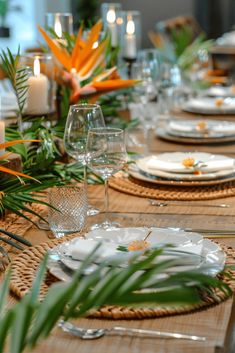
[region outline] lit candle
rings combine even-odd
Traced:
[[[5,122],[2,120],[0,120],[0,144],[4,143],[5,141]],[[3,155],[5,153],[5,149],[0,149],[0,155]]]
[[[39,58],[36,57],[34,61],[34,75],[29,77],[28,82],[28,86],[27,99],[26,104],[25,113],[31,115],[41,115],[47,113],[48,113],[49,108],[48,101],[48,89],[49,83],[48,79],[45,75],[40,73],[40,63]]]
[[[62,26],[60,20],[58,16],[56,16],[54,26],[54,31],[56,35],[60,38],[62,38]]]
[[[107,25],[110,31],[111,35],[111,45],[113,48],[118,46],[118,36],[116,20],[116,14],[114,9],[112,8],[110,8],[107,13],[106,17],[107,23]]]
[[[66,40],[63,37],[63,35],[62,24],[61,24],[59,16],[58,15],[55,17],[54,30],[54,31],[58,38],[53,41],[56,43],[58,43],[64,46],[68,45],[67,44]]]
[[[137,47],[135,31],[135,24],[131,17],[128,19],[127,20],[126,31],[124,43],[124,57],[128,59],[135,59],[137,55]]]

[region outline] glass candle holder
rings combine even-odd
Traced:
[[[121,4],[119,3],[103,3],[101,6],[101,14],[104,26],[104,30],[109,30],[111,35],[111,46],[114,48],[118,46],[119,44],[120,38],[120,34],[118,29],[119,27],[117,20],[118,20],[118,14],[121,10]]]
[[[38,53],[31,53],[21,57],[20,60],[20,66],[26,69],[28,74],[28,82],[27,80],[28,89],[26,95],[26,99],[24,107],[24,114],[26,115],[39,116],[52,113],[55,109],[54,104],[54,97],[55,95],[53,61],[51,55]]]
[[[63,40],[64,36],[64,33],[67,33],[71,35],[73,32],[73,17],[71,13],[46,13],[45,18],[45,28],[54,30],[54,31],[58,38]]]
[[[123,20],[121,31],[122,35],[121,34],[122,42],[122,56],[124,60],[129,61],[135,61],[137,57],[137,53],[140,48],[141,42],[141,16],[139,11],[128,11],[124,12],[125,11],[122,12]]]

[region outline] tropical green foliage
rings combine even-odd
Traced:
[[[167,276],[161,276],[171,267],[177,265],[177,260],[160,260],[159,256],[167,249],[163,248],[148,250],[144,254],[139,252],[125,253],[105,261],[97,266],[97,269],[88,275],[84,276],[85,271],[97,258],[97,248],[81,263],[80,267],[74,274],[70,282],[54,284],[49,290],[44,300],[39,300],[40,287],[44,277],[46,266],[46,257],[41,265],[33,284],[31,291],[16,305],[6,312],[4,310],[9,284],[9,274],[1,286],[0,295],[0,353],[4,352],[6,342],[9,338],[10,347],[7,351],[13,353],[20,353],[27,348],[31,349],[42,339],[48,336],[60,318],[67,320],[71,317],[80,317],[85,315],[93,309],[97,309],[106,304],[111,305],[151,306],[160,305],[181,305],[197,303],[201,302],[201,292],[208,292],[212,295],[212,288],[218,288],[229,295],[233,293],[227,285],[217,279],[201,274],[196,271],[188,272],[173,273]],[[128,263],[127,267],[123,267],[123,263]]]
[[[203,33],[196,38],[193,42],[191,42],[192,38],[192,34],[188,28],[183,28],[180,30],[172,31],[172,41],[164,40],[163,42],[158,48],[160,52],[163,59],[173,64],[177,64],[182,70],[186,70],[190,69],[195,62],[199,60],[199,56],[203,51],[207,54],[209,50],[214,44],[213,40],[205,40],[205,37]]]

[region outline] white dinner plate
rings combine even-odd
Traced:
[[[191,153],[177,152],[171,153],[164,153],[157,155],[153,155],[137,159],[136,164],[140,171],[142,171],[148,175],[155,176],[168,179],[177,180],[212,180],[225,177],[234,174],[235,170],[234,159],[221,155],[214,155],[209,153],[189,152]],[[194,174],[195,169],[191,167],[189,168],[185,167],[182,163],[186,158],[193,158],[197,163],[199,160],[201,165],[200,170],[203,174]]]
[[[229,97],[235,97],[235,85],[226,87],[222,86],[215,86],[217,85],[213,86],[204,91],[204,94],[208,96],[215,97],[224,97],[222,98]]]
[[[190,251],[191,247],[191,254],[187,255],[180,255],[180,260],[184,259],[188,261],[187,263],[183,263],[168,270],[167,273],[196,269],[201,273],[209,274],[214,276],[223,269],[225,262],[225,255],[218,245],[207,239],[203,239],[201,235],[196,233],[191,233],[175,228],[170,229],[152,228],[153,232],[152,239],[149,237],[152,244],[157,244],[154,242],[158,239],[167,243],[180,244],[175,248],[181,251]],[[52,275],[63,281],[69,281],[74,270],[78,269],[81,264],[81,262],[77,260],[73,260],[69,254],[68,249],[72,242],[77,241],[74,238],[72,241],[64,243],[54,248],[50,253],[50,259],[48,265],[48,269]],[[146,235],[147,228],[120,228],[113,233],[103,231],[104,237],[103,242],[107,247],[112,242],[117,245],[125,245],[129,241],[133,241],[133,233],[138,237]],[[100,235],[95,231],[88,234],[90,239],[100,239]],[[93,265],[87,269],[87,273],[91,273],[97,266]],[[169,252],[168,257],[174,255]],[[120,244],[120,240],[124,240],[124,242]],[[197,255],[201,252],[201,256]],[[201,261],[197,261],[199,257]],[[159,245],[164,243],[160,242]]]
[[[207,115],[208,114],[213,114],[217,115],[224,114],[235,114],[235,98],[232,98],[228,97],[223,100],[223,105],[222,103],[219,107],[216,103],[216,101],[217,103],[219,98],[214,98],[200,97],[202,98],[198,98],[192,99],[185,103],[182,107],[183,110],[189,112],[203,114]]]
[[[207,120],[206,121],[202,120],[195,119],[191,120],[182,119],[182,120],[179,119],[175,120],[170,120],[168,124],[164,127],[169,134],[176,136],[182,137],[201,138],[205,137],[207,139],[212,138],[212,139],[221,137],[221,138],[229,136],[235,136],[235,123],[229,121],[225,121]],[[200,123],[205,123],[205,129],[199,129]]]
[[[128,171],[129,175],[134,178],[141,181],[145,182],[159,185],[178,186],[184,187],[186,186],[193,187],[191,186],[197,187],[215,185],[226,183],[230,181],[234,181],[235,179],[235,171],[230,175],[223,177],[214,179],[206,180],[199,179],[193,180],[184,180],[173,178],[171,174],[168,179],[167,178],[151,175],[142,171],[138,169],[136,165],[130,165]]]

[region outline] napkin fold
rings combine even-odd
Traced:
[[[232,135],[235,131],[235,124],[231,122],[223,121],[222,122],[218,122],[214,123],[206,122],[208,129],[209,133],[210,132],[222,133]],[[181,122],[174,121],[170,121],[169,126],[170,129],[175,131],[178,132],[186,132],[184,133],[196,132],[201,133],[197,129],[197,125],[199,121],[193,122],[189,122],[185,121],[179,121]],[[202,131],[201,131],[202,134],[204,132]]]
[[[149,170],[149,172],[156,170],[166,171],[174,173],[193,173],[195,169],[185,167],[182,163],[183,159],[186,158],[191,157],[195,159],[195,162],[199,160],[193,154],[191,155],[189,154],[182,158],[182,161],[177,162],[167,161],[160,159],[156,156],[152,156],[147,159],[145,164],[146,166]],[[234,168],[235,160],[231,158],[224,157],[219,160],[210,160],[208,161],[200,160],[205,166],[199,168],[203,172],[216,172],[222,170],[229,170]],[[143,162],[138,163],[138,160],[137,162],[137,166],[141,169],[141,163]]]
[[[161,260],[177,260],[177,265],[198,265],[201,261],[202,246],[202,242],[195,245],[190,244],[186,246],[182,246],[170,248],[166,252],[166,254],[160,255],[157,259],[158,263]],[[99,242],[94,240],[76,239],[76,242],[72,243],[69,247],[67,255],[71,255],[72,259],[82,261],[96,248]],[[123,252],[116,250],[119,244],[107,242],[103,242],[97,251],[97,257],[96,262],[101,262],[112,256],[123,253]],[[188,252],[190,254],[185,254],[180,252]],[[157,247],[157,244],[152,244],[156,247]],[[194,255],[200,255],[198,256],[192,256]],[[177,253],[178,250],[180,253]]]

